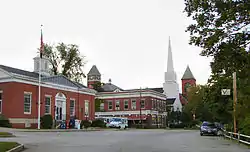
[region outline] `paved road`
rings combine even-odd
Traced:
[[[26,145],[28,149],[24,152],[250,152],[250,149],[248,149],[244,146],[233,143],[225,140],[220,137],[207,137],[203,136],[201,137],[197,131],[173,130],[130,130],[126,131],[107,131],[85,132],[62,132],[58,133],[54,132],[47,133],[49,132],[16,132],[17,137],[9,139],[0,139],[5,140],[18,141]]]

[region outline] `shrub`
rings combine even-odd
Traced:
[[[86,129],[90,127],[91,126],[91,122],[88,120],[82,120],[80,125],[82,129],[83,128],[87,128]]]
[[[8,121],[10,120],[3,115],[0,115],[0,127],[10,127],[8,128],[12,127],[10,122]]]
[[[240,128],[239,126],[240,132],[241,133],[246,135],[250,135],[250,115],[249,115],[244,119],[242,119],[244,120],[240,122]]]
[[[53,125],[53,119],[51,115],[43,115],[45,116],[41,117],[41,127],[44,129],[51,129]]]
[[[97,119],[93,121],[91,125],[91,127],[98,127],[105,128],[106,127],[106,123],[103,121],[99,119]]]
[[[182,123],[177,123],[179,124],[169,124],[169,128],[184,128],[186,126]]]

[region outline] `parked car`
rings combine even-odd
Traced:
[[[203,122],[201,126],[200,127],[200,134],[201,136],[206,135],[218,135],[219,131],[219,128],[215,125],[217,124],[210,122],[205,122],[207,121]]]

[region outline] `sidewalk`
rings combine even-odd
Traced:
[[[39,129],[41,130],[35,129],[24,129],[8,128],[4,128],[0,127],[0,132],[8,132],[12,133],[13,132],[81,132],[94,131],[98,131],[107,130],[109,129],[96,128],[80,129],[81,130],[75,129]]]

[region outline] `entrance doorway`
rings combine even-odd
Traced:
[[[55,98],[55,120],[57,121],[61,121],[66,120],[66,96],[62,93],[57,93],[56,97]]]

